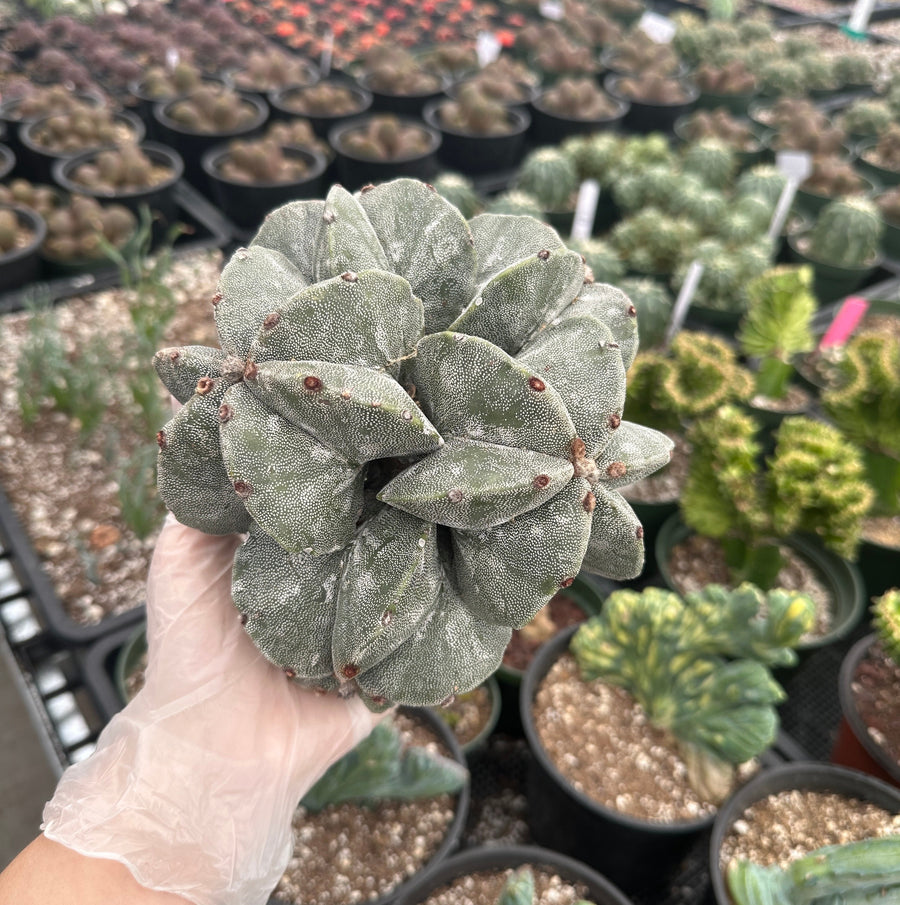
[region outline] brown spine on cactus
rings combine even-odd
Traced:
[[[165,430],[159,430],[156,435],[156,441],[160,449],[167,449],[167,436]]]

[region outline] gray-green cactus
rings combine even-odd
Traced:
[[[890,835],[823,847],[797,858],[784,867],[778,865],[762,866],[746,860],[736,860],[728,866],[726,876],[728,889],[736,905],[858,905],[879,902],[889,904],[900,900],[900,835]]]
[[[651,586],[641,592],[617,590],[608,597],[600,614],[583,623],[569,645],[585,681],[598,680],[625,688],[636,698],[654,724],[672,731],[685,753],[688,766],[717,767],[741,763],[758,755],[773,742],[778,724],[774,705],[783,699],[783,691],[771,675],[767,666],[795,662],[793,648],[814,623],[814,603],[807,596],[779,590],[764,594],[750,584],[731,591],[716,584],[683,599],[673,592]],[[691,780],[698,780],[717,770],[699,769]]]
[[[467,223],[454,207],[421,182],[403,179],[351,194],[335,185],[324,201],[297,201],[270,213],[248,249],[238,249],[224,270],[213,302],[221,349],[167,349],[154,359],[161,378],[184,406],[159,435],[159,492],[179,520],[209,533],[248,533],[236,556],[232,591],[248,633],[268,658],[301,684],[359,694],[374,709],[396,702],[427,706],[475,686],[497,667],[514,626],[523,625],[582,568],[620,578],[637,575],[643,564],[642,528],[617,490],[668,462],[671,443],[659,433],[622,420],[626,370],[636,351],[636,314],[628,298],[614,287],[585,284],[584,262],[548,227],[529,218],[482,215]]]
[[[486,213],[498,215],[523,216],[530,216],[540,219],[542,215],[541,205],[537,198],[527,192],[513,188],[501,193],[488,201]]]
[[[739,198],[751,196],[759,197],[767,201],[773,211],[787,182],[787,177],[773,165],[763,164],[752,168],[741,175],[738,179],[734,190]]]
[[[613,173],[619,162],[623,144],[621,137],[611,132],[599,132],[591,135],[570,137],[563,142],[561,147],[574,163],[580,180],[591,178],[597,180],[602,185],[607,185],[612,181]]]
[[[526,156],[515,179],[516,188],[536,197],[545,211],[564,211],[573,209],[578,188],[578,177],[577,170],[570,157],[557,147],[540,147]]]
[[[632,272],[648,275],[665,275],[674,272],[684,254],[694,246],[699,237],[699,229],[689,218],[671,216],[652,206],[643,209],[618,223],[610,234],[610,240]]]
[[[815,259],[832,265],[849,268],[866,266],[875,262],[878,256],[884,225],[874,202],[864,197],[849,197],[830,202],[821,212],[810,234],[809,254]]]

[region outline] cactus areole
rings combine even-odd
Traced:
[[[637,349],[636,319],[628,296],[611,286],[586,283],[583,259],[566,248],[552,229],[529,217],[482,215],[468,221],[428,185],[405,178],[351,194],[335,185],[324,200],[292,202],[270,213],[248,248],[237,250],[224,269],[212,306],[222,349],[194,346],[162,350],[154,360],[159,376],[183,406],[161,433],[158,489],[179,521],[211,534],[245,533],[233,567],[233,597],[247,632],[265,656],[301,685],[361,695],[373,710],[395,703],[430,706],[474,687],[498,666],[513,628],[521,626],[582,569],[617,579],[633,578],[643,566],[641,525],[616,488],[642,478],[668,461],[671,443],[662,434],[622,419],[626,370]]]

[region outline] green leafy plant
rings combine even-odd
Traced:
[[[872,609],[873,625],[885,651],[894,661],[900,664],[900,589],[892,588],[874,600]]]
[[[746,860],[736,860],[728,866],[726,878],[729,891],[736,905],[845,905],[870,902],[894,902],[900,894],[900,834],[823,847],[797,858],[784,867],[776,865],[765,867]]]
[[[682,598],[670,591],[650,586],[642,591],[620,590],[609,595],[600,614],[591,618],[576,631],[570,646],[584,681],[598,680],[624,688],[635,697],[652,723],[674,734],[696,788],[720,801],[730,788],[733,767],[761,754],[774,740],[778,723],[775,707],[785,696],[768,667],[796,663],[793,648],[814,623],[814,604],[809,597],[779,589],[764,593],[750,584],[743,584],[733,591],[716,584]]]
[[[236,558],[231,591],[248,633],[267,657],[304,685],[361,696],[372,709],[399,703],[431,705],[478,685],[499,663],[513,628],[524,624],[582,569],[621,576],[638,574],[643,558],[642,529],[617,489],[667,463],[672,442],[653,430],[622,420],[626,370],[636,351],[636,309],[614,287],[587,283],[582,255],[566,248],[554,230],[533,219],[483,214],[469,222],[425,183],[401,179],[352,194],[335,185],[324,201],[295,201],[269,214],[249,248],[239,249],[224,268],[213,302],[221,348],[167,348],[154,356],[158,374],[183,407],[158,435],[160,494],[178,519],[209,533],[249,533]]]
[[[458,792],[467,783],[468,771],[454,760],[418,747],[403,748],[400,733],[389,721],[378,725],[364,740],[328,769],[302,799],[301,805],[311,812],[318,812],[330,805],[351,802],[370,807],[383,800],[413,800]]]
[[[801,416],[785,418],[776,432],[773,456],[762,459],[758,422],[729,404],[694,422],[687,436],[693,448],[687,481],[679,502],[683,519],[698,534],[719,540],[734,582],[749,580],[764,588],[772,587],[783,564],[780,542],[796,531],[815,534],[826,546],[843,557],[854,558],[864,517],[872,502],[872,492],[865,480],[860,450],[835,427]]]
[[[760,362],[756,374],[756,393],[769,398],[782,399],[786,396],[789,382],[794,373],[793,356],[812,350],[815,343],[809,324],[817,309],[817,302],[812,292],[813,270],[807,267],[776,267],[754,279],[747,287],[748,307],[737,336],[738,342],[745,355],[759,358]]]

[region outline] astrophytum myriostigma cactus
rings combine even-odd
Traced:
[[[626,370],[637,348],[635,312],[626,295],[611,286],[586,284],[582,256],[566,249],[554,230],[528,217],[481,215],[468,222],[429,186],[406,178],[351,194],[336,185],[324,200],[293,202],[269,214],[249,248],[237,250],[223,272],[213,303],[221,349],[192,346],[158,352],[155,364],[164,383],[184,405],[159,435],[159,492],[179,520],[209,533],[246,532],[233,571],[233,596],[248,633],[267,657],[304,685],[360,693],[370,707],[432,704],[475,686],[497,667],[510,635],[583,569],[620,579],[635,576],[643,564],[643,530],[616,488],[653,472],[669,459],[670,442],[659,433],[622,420]]]

